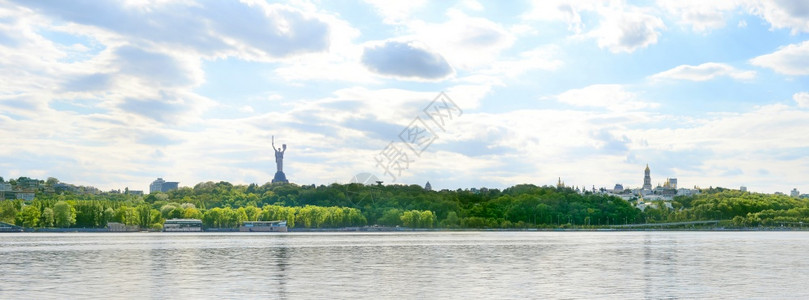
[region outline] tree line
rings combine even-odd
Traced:
[[[290,184],[238,185],[221,182],[205,182],[164,193],[141,195],[114,193],[91,194],[66,192],[57,193],[38,193],[34,201],[13,200],[0,202],[0,221],[27,227],[69,227],[98,228],[114,222],[158,230],[167,219],[190,218],[202,220],[205,228],[235,228],[245,221],[262,221],[285,220],[290,228],[331,228],[373,225],[418,228],[596,228],[611,225],[706,220],[724,220],[723,225],[743,227],[791,225],[809,223],[809,200],[777,195],[758,194],[718,188],[703,190],[700,195],[676,197],[668,203],[652,203],[642,212],[633,203],[606,194],[576,191],[569,188],[525,184],[499,189],[428,191],[417,185],[388,185],[336,184],[315,186]]]

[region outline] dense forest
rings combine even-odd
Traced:
[[[758,194],[718,188],[706,189],[696,196],[677,197],[666,206],[664,202],[652,203],[642,212],[634,204],[616,197],[598,193],[581,193],[569,188],[523,184],[504,189],[458,190],[428,191],[417,185],[381,185],[341,184],[300,186],[295,184],[236,185],[226,182],[203,182],[192,187],[185,187],[165,193],[138,195],[111,193],[48,192],[42,188],[33,201],[7,200],[0,203],[0,221],[33,228],[51,227],[98,228],[113,222],[159,230],[166,219],[179,218],[201,219],[206,228],[236,228],[244,221],[286,220],[290,228],[334,228],[372,225],[417,228],[593,228],[629,224],[661,223],[706,220],[722,220],[720,225],[726,227],[789,226],[795,227],[809,224],[809,200],[780,195]]]

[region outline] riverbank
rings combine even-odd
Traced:
[[[674,232],[678,231],[689,232],[699,231],[720,232],[776,231],[780,232],[787,231],[809,231],[808,227],[747,227],[741,228],[719,227],[668,228],[619,227],[599,228],[524,228],[520,229],[484,228],[416,228],[394,227],[346,227],[344,228],[290,228],[287,232],[296,233],[304,233],[355,232],[360,233],[365,232],[369,233],[378,232],[608,232],[659,231]],[[133,232],[164,232],[156,230],[130,230],[124,231],[105,228],[26,228],[18,227],[18,229],[1,232],[22,232],[45,233],[110,233]],[[215,233],[236,233],[241,231],[233,228],[208,228],[200,232]]]

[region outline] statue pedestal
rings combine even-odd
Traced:
[[[271,182],[274,183],[289,183],[284,173],[280,171],[276,172],[274,177]]]

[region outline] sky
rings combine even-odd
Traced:
[[[569,187],[641,187],[646,164],[650,167],[653,186],[677,177],[680,187],[745,187],[754,192],[809,191],[809,1],[788,0],[666,1],[305,1],[276,2],[254,1],[133,0],[123,1],[0,1],[0,176],[8,179],[23,176],[112,189],[146,190],[157,176],[189,187],[204,181],[265,184],[276,172],[274,149],[285,143],[284,172],[290,181],[299,184],[347,183],[360,173],[371,173],[387,184],[431,184],[434,189],[503,188],[519,184],[554,185],[560,177]]]

